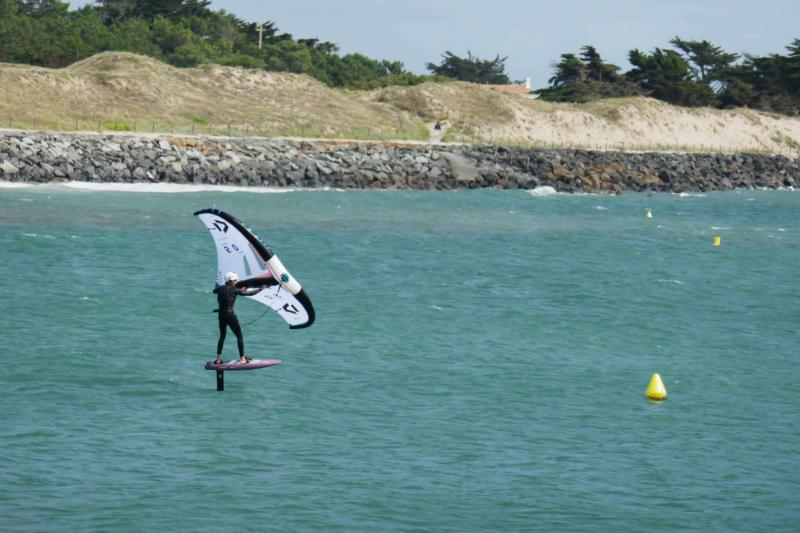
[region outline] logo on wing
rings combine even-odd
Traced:
[[[211,231],[211,229],[215,229],[223,233],[227,233],[229,227],[227,223],[224,221],[220,219],[216,219],[213,223],[214,228],[209,228]]]

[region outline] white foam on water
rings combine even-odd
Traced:
[[[550,186],[541,186],[534,189],[526,191],[529,194],[533,196],[550,196],[558,194],[554,188]]]
[[[706,195],[702,193],[701,193],[680,192],[682,193],[677,193],[678,198],[679,197],[695,197],[702,198],[706,197]]]
[[[27,188],[35,185],[28,183],[12,182],[0,180],[0,188],[16,189],[17,188]]]
[[[784,232],[788,231],[784,228],[779,228],[781,227],[777,228],[777,231],[780,232]]]
[[[723,227],[711,226],[710,229],[715,230],[730,230],[733,228],[727,227]]]
[[[271,193],[284,193],[300,191],[341,190],[328,188],[305,188],[301,189],[278,187],[256,187],[227,185],[156,183],[116,183],[73,181],[42,183],[21,183],[4,181],[0,180],[0,188],[14,189],[21,188],[66,188],[76,190],[103,192],[172,193],[215,192],[236,192]],[[20,201],[34,201],[27,199],[23,199]]]
[[[228,185],[206,185],[159,183],[102,183],[75,181],[61,183],[60,185],[72,189],[92,191],[134,192],[143,193],[174,193],[213,192],[243,192],[266,193],[284,193],[293,192],[297,190],[293,188],[261,187],[232,186]]]
[[[34,233],[22,233],[23,236],[35,238],[38,237],[38,234]]]
[[[685,285],[685,283],[680,281],[681,280],[673,279],[658,279],[657,282],[662,283],[669,283],[681,285]]]
[[[22,202],[34,202],[35,200],[31,198],[20,198],[19,201]]]
[[[608,209],[607,207],[601,206],[597,205],[599,206],[595,206],[595,209],[601,211],[607,211]]]

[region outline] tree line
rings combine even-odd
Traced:
[[[406,70],[402,62],[373,59],[358,53],[340,55],[336,44],[315,39],[300,39],[279,30],[274,22],[247,22],[223,10],[211,10],[209,0],[100,0],[76,10],[70,10],[69,3],[56,0],[0,0],[0,62],[24,63],[54,68],[62,67],[103,51],[126,51],[153,57],[178,67],[189,67],[209,63],[241,67],[308,74],[329,85],[362,88],[420,83],[432,77],[417,75]],[[263,28],[261,48],[258,44],[258,27]]]
[[[609,97],[648,96],[680,106],[707,106],[721,108],[745,107],[791,115],[800,115],[800,39],[796,39],[786,47],[788,54],[771,54],[764,56],[730,53],[706,40],[686,40],[676,37],[670,41],[673,49],[656,48],[649,53],[634,49],[629,52],[628,59],[633,68],[622,74],[618,66],[605,62],[595,48],[589,45],[582,47],[578,54],[565,53],[554,67],[554,73],[547,88],[537,91],[543,100],[570,102],[583,102]]]
[[[426,63],[431,75],[418,75],[408,71],[401,61],[378,60],[356,53],[341,55],[336,44],[316,39],[301,39],[280,31],[274,21],[247,22],[223,10],[210,10],[210,0],[100,0],[76,10],[70,10],[69,3],[56,0],[0,0],[0,62],[22,63],[60,68],[105,50],[128,51],[153,57],[181,68],[209,63],[308,74],[330,86],[368,89],[390,85],[411,85],[430,80],[457,79],[476,83],[509,84],[505,68],[506,57],[483,60],[468,53],[466,58],[445,51],[439,64]],[[707,41],[685,40],[677,37],[670,41],[671,49],[656,48],[649,53],[634,49],[627,54],[632,68],[623,74],[619,66],[606,62],[592,45],[585,46],[577,53],[563,53],[546,88],[537,91],[544,101],[583,102],[609,97],[648,96],[681,106],[746,107],[792,115],[800,115],[800,38],[786,47],[788,53],[763,56],[729,53]],[[262,30],[262,45],[258,47],[258,28]]]

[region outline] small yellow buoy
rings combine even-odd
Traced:
[[[646,218],[650,219],[654,218],[653,217],[651,210],[648,209],[646,216]]]
[[[654,373],[650,381],[646,391],[646,395],[649,399],[661,401],[667,398],[667,392],[659,374],[660,373]]]
[[[721,237],[717,236],[715,236],[713,242],[713,246],[720,246],[721,242]]]

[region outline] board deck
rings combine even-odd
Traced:
[[[204,368],[207,370],[226,371],[234,371],[253,370],[263,368],[280,364],[283,361],[275,359],[253,359],[251,362],[243,364],[237,359],[219,364],[215,364],[210,361],[206,363]]]

